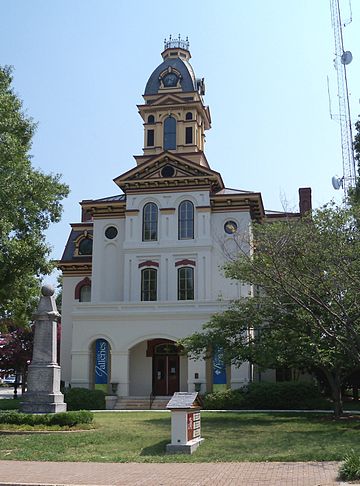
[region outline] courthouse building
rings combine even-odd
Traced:
[[[217,362],[187,359],[176,346],[177,340],[200,330],[213,314],[226,308],[230,300],[251,295],[251,287],[224,277],[222,268],[228,257],[239,249],[235,240],[243,242],[245,252],[252,222],[282,215],[275,213],[265,214],[261,193],[226,188],[220,173],[210,167],[205,154],[205,132],[211,128],[210,109],[204,104],[205,87],[204,78],[197,78],[191,65],[188,41],[170,40],[165,43],[161,63],[147,80],[142,104],[138,106],[144,129],[143,154],[135,156],[136,166],[114,179],[116,196],[81,201],[82,217],[80,223],[74,223],[59,266],[63,273],[62,334],[61,358],[62,379],[73,387],[101,387],[122,397],[168,396],[177,391],[210,391],[219,384],[237,388],[253,379],[251,366],[247,363],[238,368],[232,366],[224,370]],[[309,209],[310,201],[309,189],[300,191],[302,209]]]

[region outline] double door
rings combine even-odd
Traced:
[[[179,390],[179,355],[157,355],[155,354],[153,358],[153,391],[156,396],[167,396],[172,395]]]

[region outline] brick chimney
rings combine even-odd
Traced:
[[[303,215],[308,212],[312,210],[312,205],[311,188],[299,188],[299,206],[300,214]]]

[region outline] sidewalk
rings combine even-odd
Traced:
[[[76,463],[0,461],[0,486],[61,486],[65,485],[110,486],[245,486],[325,486],[344,484],[336,480],[339,464],[335,462],[278,463],[274,462],[262,463],[169,463],[165,464],[145,463],[132,463],[128,464],[112,463]]]

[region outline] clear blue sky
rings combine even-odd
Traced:
[[[53,258],[60,258],[69,233],[69,223],[80,221],[79,201],[119,193],[112,179],[135,165],[132,155],[142,153],[143,127],[135,105],[140,103],[147,79],[160,61],[164,38],[171,34],[189,36],[193,67],[197,77],[205,77],[206,87],[205,103],[210,106],[213,127],[207,134],[206,154],[211,167],[221,172],[226,186],[262,192],[266,209],[282,209],[282,200],[286,199],[289,209],[296,208],[298,187],[312,186],[314,206],[318,206],[333,198],[342,199],[331,187],[331,176],[342,173],[342,164],[339,126],[329,116],[326,76],[330,77],[333,111],[337,111],[336,73],[333,67],[334,45],[328,0],[235,0],[194,2],[185,0],[181,2],[106,0],[1,0],[0,5],[0,63],[14,65],[14,85],[27,111],[38,123],[32,151],[34,166],[46,172],[63,173],[63,180],[71,187],[71,194],[65,202],[62,222],[48,230],[48,241],[53,247]],[[360,112],[360,1],[352,0],[353,21],[344,31],[345,50],[352,50],[354,59],[348,70],[353,122]],[[343,17],[349,17],[348,0],[342,0]]]

